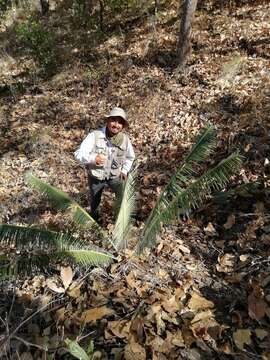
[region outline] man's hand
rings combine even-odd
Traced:
[[[102,154],[98,154],[95,159],[95,162],[97,166],[99,166],[104,165],[106,157]]]
[[[127,175],[125,173],[121,172],[119,178],[121,179],[119,180],[126,181],[127,179]]]

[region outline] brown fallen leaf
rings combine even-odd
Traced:
[[[185,254],[190,254],[190,249],[189,248],[185,246],[180,244],[179,246],[178,244],[179,249]]]
[[[231,214],[232,215],[229,215],[226,222],[223,226],[226,230],[231,229],[232,227],[235,223],[235,215]]]
[[[195,337],[199,339],[203,339],[207,341],[211,341],[216,340],[219,338],[222,331],[222,327],[218,324],[214,317],[213,311],[209,310],[208,310],[197,313],[195,316],[191,321],[191,325],[190,328],[192,331]]]
[[[73,278],[73,272],[71,267],[61,267],[60,275],[65,289],[67,289],[71,283]]]
[[[233,333],[233,337],[235,345],[241,350],[244,350],[244,345],[250,345],[251,343],[251,331],[248,329],[239,329],[235,332]]]
[[[59,309],[55,312],[55,316],[57,320],[57,321],[62,322],[64,322],[65,318],[65,307],[63,307]]]
[[[190,328],[186,327],[183,327],[182,330],[182,335],[184,340],[184,344],[188,347],[190,347],[195,341],[196,343],[196,340]]]
[[[141,344],[144,340],[144,332],[145,334],[144,327],[145,324],[144,319],[143,319],[139,316],[138,316],[131,320],[130,331],[130,336],[138,342],[138,340]]]
[[[176,325],[179,325],[179,320],[175,313],[172,313],[171,315],[164,311],[163,312],[162,310],[161,315],[162,320],[164,320],[170,323],[172,323]]]
[[[228,273],[232,271],[233,271],[234,266],[235,262],[235,256],[232,254],[227,253],[222,256],[218,257],[218,262],[219,262],[216,266],[217,271],[221,272]]]
[[[168,299],[167,299],[161,303],[162,307],[170,314],[179,311],[181,309],[182,305],[178,299],[177,299],[175,295]]]
[[[188,307],[192,310],[196,310],[195,311],[199,310],[210,309],[214,307],[214,303],[213,302],[208,300],[197,293],[195,292],[193,292],[192,296],[188,303]]]
[[[52,279],[47,279],[46,282],[47,287],[51,290],[57,293],[64,293],[65,291],[66,290],[62,287],[57,285],[55,281]]]
[[[214,315],[212,311],[211,310],[207,310],[202,312],[197,313],[193,319],[192,318],[191,324],[193,324],[197,322],[211,318],[214,318]]]
[[[207,226],[204,229],[205,234],[211,236],[215,236],[217,234],[216,230],[211,222],[209,222]]]
[[[172,334],[170,339],[173,346],[174,345],[178,347],[183,347],[185,346],[182,332],[181,330],[177,330],[176,333]],[[169,338],[168,331],[167,333],[167,337]]]
[[[136,280],[135,279],[135,274],[132,270],[126,277],[126,281],[128,285],[131,288],[135,288],[135,290],[138,286],[138,284]]]
[[[268,337],[269,331],[265,331],[267,330],[257,328],[256,330],[255,328],[255,333],[258,339],[259,338],[261,340],[263,340],[267,335]]]
[[[164,350],[164,346],[165,340],[164,340],[159,336],[155,336],[153,340],[146,345],[148,345],[156,352],[165,352]]]
[[[138,343],[131,341],[133,342],[131,342],[125,346],[124,354],[125,360],[145,360],[146,358],[146,350]]]
[[[220,345],[219,348],[220,351],[225,353],[226,354],[230,355],[230,353],[231,355],[233,351],[230,344],[227,342],[225,343]]]
[[[98,320],[103,318],[103,317],[111,315],[115,313],[114,310],[109,308],[105,306],[101,306],[101,307],[94,308],[84,311],[81,316],[80,319],[81,322],[86,323],[96,322]]]
[[[242,254],[244,255],[240,255],[239,258],[240,261],[243,262],[247,261],[249,259],[250,255],[246,254]]]
[[[253,293],[248,296],[248,313],[250,317],[251,318],[256,320],[259,321],[264,317],[267,311],[268,307],[267,303],[261,298],[256,297],[254,294],[255,293]]]
[[[119,338],[128,338],[129,335],[131,322],[126,320],[117,320],[115,321],[109,321],[108,324],[108,328],[113,334],[115,336]]]
[[[83,283],[83,282],[76,281],[72,283],[69,287],[67,291],[67,293],[70,297],[75,299],[79,299],[80,295],[81,295],[81,291],[80,289]]]

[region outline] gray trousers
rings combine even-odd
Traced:
[[[107,186],[115,193],[117,197],[121,196],[122,189],[123,183],[119,178],[114,178],[110,179],[100,180],[88,174],[89,194],[89,199],[91,211],[90,214],[93,219],[97,221],[99,220],[99,216],[98,207],[101,201],[101,196],[104,189]]]

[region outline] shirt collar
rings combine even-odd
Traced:
[[[101,134],[100,134],[102,138],[106,138],[106,127],[103,127],[99,130],[101,130]]]

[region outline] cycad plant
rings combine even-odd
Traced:
[[[4,276],[18,273],[23,270],[27,272],[33,267],[45,267],[53,261],[72,261],[79,265],[87,266],[88,265],[98,266],[105,265],[113,261],[114,257],[113,255],[98,248],[94,248],[84,239],[79,239],[75,233],[73,234],[51,231],[30,226],[20,226],[14,225],[0,224],[0,245],[5,249],[11,248],[16,249],[16,259],[10,260],[7,256],[3,256],[0,260],[0,273]],[[26,173],[26,180],[29,185],[43,194],[50,200],[57,209],[67,212],[78,227],[85,229],[93,228],[104,237],[104,232],[90,215],[77,203],[73,200],[64,192],[39,179],[39,178],[30,173]]]
[[[77,238],[77,234],[50,231],[29,226],[23,226],[4,224],[0,224],[0,246],[7,249],[10,248],[16,249],[16,259],[10,262],[7,256],[0,257],[0,274],[5,275],[15,274],[23,270],[27,272],[34,267],[46,267],[51,261],[72,261],[79,265],[88,266],[86,265],[98,266],[107,265],[112,262],[115,258],[112,254],[99,248],[94,248],[88,244],[86,240]],[[26,174],[26,182],[33,188],[48,198],[57,209],[63,211],[69,215],[76,226],[82,230],[94,230],[96,234],[109,242],[118,251],[126,246],[131,223],[131,215],[133,214],[135,206],[135,181],[136,167],[131,172],[123,187],[122,199],[115,227],[112,236],[108,235],[88,213],[88,212],[61,190],[43,181],[31,173]]]
[[[202,170],[200,164],[213,153],[215,146],[215,134],[212,126],[208,126],[202,131],[190,152],[174,174],[157,201],[146,222],[137,245],[137,253],[141,253],[146,247],[153,247],[156,242],[156,238],[162,227],[192,209],[198,208],[204,201],[208,199],[212,191],[218,191],[223,189],[232,175],[238,171],[242,162],[242,157],[237,153],[232,154],[213,168],[204,172],[200,177],[196,178],[197,173]],[[3,224],[0,227],[0,241],[2,245],[12,246],[21,251],[26,249],[30,252],[31,263],[40,265],[47,257],[48,261],[54,258],[60,260],[65,259],[74,260],[77,264],[88,265],[102,265],[110,263],[115,258],[112,254],[99,249],[92,249],[85,240],[78,240],[73,234],[59,233],[28,227]],[[64,192],[44,182],[32,174],[26,176],[28,184],[48,197],[57,208],[70,214],[75,224],[84,229],[94,228],[106,239],[111,243],[116,251],[124,249],[127,245],[132,216],[135,210],[136,168],[130,173],[123,189],[122,199],[113,233],[110,237],[80,205],[73,200]]]
[[[16,250],[16,258],[13,260],[6,256],[2,256],[0,260],[0,275],[5,276],[15,275],[18,273],[29,273],[35,267],[44,268],[53,262],[74,262],[79,265],[85,266],[90,265],[98,266],[107,264],[113,261],[114,257],[109,253],[97,248],[90,247],[85,240],[81,240],[67,233],[57,232],[31,227],[3,224],[0,227],[1,247],[8,249],[12,248]]]
[[[156,244],[156,237],[162,226],[168,224],[174,219],[188,212],[201,206],[204,201],[208,199],[213,191],[218,191],[223,189],[230,179],[232,175],[238,171],[242,163],[242,157],[237,152],[222,160],[219,164],[203,173],[200,177],[195,178],[200,167],[199,165],[213,153],[216,144],[215,137],[215,132],[213,127],[210,125],[203,129],[196,142],[163,191],[151,212],[146,222],[139,242],[137,248],[137,252],[141,253],[146,246],[150,248]]]

